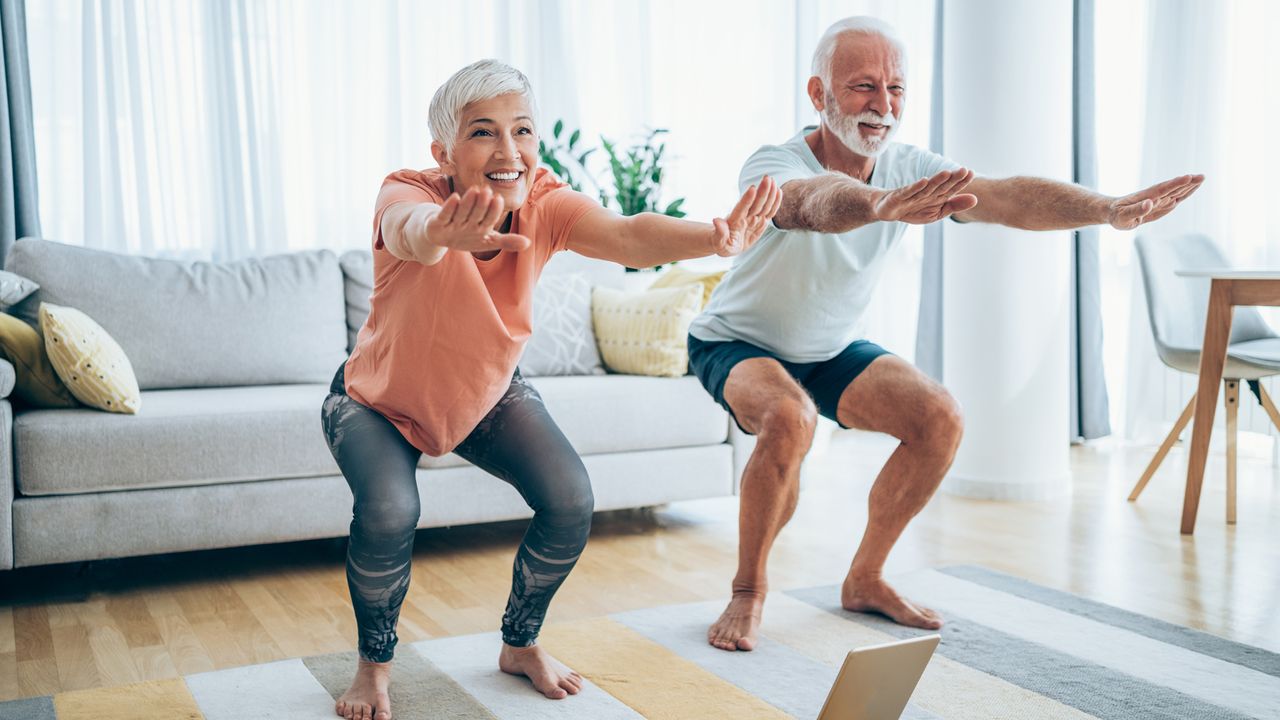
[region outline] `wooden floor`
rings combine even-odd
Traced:
[[[889,574],[930,566],[975,563],[1146,614],[1280,652],[1280,473],[1263,453],[1241,458],[1239,525],[1225,526],[1223,457],[1211,456],[1197,534],[1189,539],[1177,533],[1186,455],[1176,448],[1137,505],[1124,500],[1153,450],[1106,443],[1072,449],[1074,481],[1060,500],[1040,503],[996,503],[965,500],[940,494],[910,527],[890,560]],[[0,700],[139,681],[353,648],[356,636],[343,574],[343,542],[324,541],[0,572]],[[736,554],[736,499],[679,503],[657,511],[598,514],[589,547],[551,608],[550,623],[631,609],[726,596]],[[509,585],[511,556],[524,528],[521,522],[421,532],[416,543],[413,584],[400,621],[404,641],[497,629]],[[865,520],[865,497],[876,470],[893,447],[886,437],[841,432],[808,477],[798,513],[773,550],[771,570],[775,590],[835,583],[842,579]]]

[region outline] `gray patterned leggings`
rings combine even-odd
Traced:
[[[515,557],[512,587],[502,624],[503,642],[520,648],[534,644],[553,595],[575,565],[588,539],[594,500],[587,472],[579,457],[548,413],[538,392],[516,371],[508,391],[454,452],[470,462],[514,486],[535,513]],[[409,585],[414,535],[421,509],[414,471],[421,455],[384,416],[345,395],[344,368],[339,368],[321,412],[327,442],[353,493],[354,501],[347,561],[347,578],[359,631],[359,656],[372,662],[386,662],[393,657],[399,611]]]

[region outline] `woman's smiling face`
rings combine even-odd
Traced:
[[[447,153],[439,142],[433,143],[432,152],[443,171],[452,178],[454,192],[463,193],[472,188],[489,190],[502,197],[506,211],[514,211],[523,205],[531,188],[538,161],[538,139],[529,102],[522,93],[507,93],[488,100],[474,102],[464,107],[459,120],[459,126],[452,150]]]

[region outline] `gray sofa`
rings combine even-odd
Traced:
[[[312,251],[223,264],[179,262],[116,254],[27,238],[15,244],[4,268],[40,283],[40,290],[9,311],[33,324],[40,301],[75,307],[92,316],[126,350],[142,390],[142,412],[132,417],[87,409],[14,411],[7,398],[12,386],[12,366],[0,370],[0,569],[76,561],[343,536],[350,522],[351,496],[322,438],[318,414],[329,382],[365,317],[372,274],[369,252]],[[592,475],[597,510],[650,506],[679,500],[733,495],[750,445],[691,375],[675,379],[611,375],[531,378]],[[530,512],[514,489],[455,456],[423,459],[418,471],[423,528],[528,517]],[[547,271],[582,271],[599,283],[621,282],[620,268],[561,253]]]

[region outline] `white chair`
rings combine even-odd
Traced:
[[[1189,234],[1173,237],[1140,236],[1135,242],[1146,295],[1150,323],[1159,357],[1170,368],[1198,376],[1210,288],[1208,279],[1178,277],[1177,270],[1229,268],[1230,264],[1218,247],[1205,235]],[[1265,322],[1255,307],[1237,307],[1235,311],[1223,375],[1225,391],[1227,446],[1227,523],[1236,522],[1236,444],[1240,381],[1246,381],[1276,427],[1280,430],[1280,414],[1258,379],[1280,374],[1280,336]],[[1194,394],[1128,497],[1131,502],[1137,499],[1192,417],[1196,399]]]

